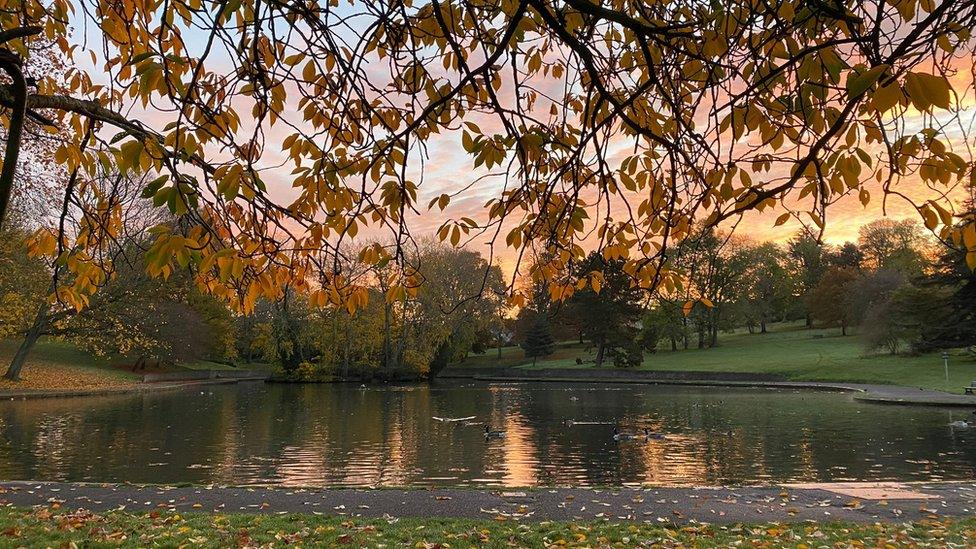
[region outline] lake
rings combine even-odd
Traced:
[[[952,429],[949,421],[968,418],[969,410],[875,405],[856,402],[846,394],[734,388],[540,383],[502,384],[459,382],[364,388],[351,384],[311,385],[248,383],[146,394],[0,402],[0,478],[9,479],[152,483],[202,483],[292,486],[588,486],[647,484],[672,486],[754,484],[812,481],[971,479],[976,471],[976,431]],[[482,423],[438,422],[435,418],[474,416],[507,436],[485,440]],[[647,427],[664,439],[614,441],[613,424],[628,434]]]

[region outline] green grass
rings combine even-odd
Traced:
[[[141,381],[145,373],[208,369],[223,370],[236,369],[229,365],[203,360],[142,370],[133,372],[130,368],[118,365],[132,362],[110,357],[97,357],[71,343],[43,337],[34,347],[23,369],[19,383],[0,380],[0,390],[54,390],[101,389],[126,385]],[[0,339],[0,368],[4,371],[20,345],[20,339]],[[241,364],[238,369],[270,369],[268,365],[260,363]]]
[[[305,515],[181,514],[165,511],[138,513],[115,511],[105,513],[71,512],[45,507],[33,509],[0,508],[0,547],[42,546],[127,547],[240,547],[301,545],[325,547],[473,547],[492,548],[515,547],[733,547],[847,547],[854,546],[887,547],[921,547],[972,546],[976,541],[976,519],[932,521],[909,524],[802,523],[787,525],[774,523],[724,526],[696,524],[684,525],[605,522],[557,522],[523,523],[502,520],[410,519],[365,520]]]
[[[773,325],[768,334],[752,334],[742,331],[732,334],[720,334],[718,347],[710,349],[695,349],[672,351],[668,346],[654,354],[647,353],[640,368],[647,370],[757,373],[782,375],[788,379],[801,381],[836,381],[891,384],[947,390],[941,354],[936,353],[913,356],[867,353],[861,340],[855,335],[841,336],[838,330],[806,329],[797,324]],[[495,350],[466,359],[460,367],[518,366],[529,369],[564,368],[592,368],[594,352],[577,343],[562,343],[554,354],[532,366],[517,347],[504,348],[499,361]],[[948,391],[958,393],[976,379],[976,359],[961,349],[950,355]],[[581,365],[576,363],[577,357],[585,362]]]
[[[269,371],[273,369],[272,365],[261,362],[241,362],[234,366],[224,363],[216,362],[204,360],[182,363],[178,366],[192,370],[250,370]]]
[[[37,342],[32,350],[24,367],[24,373],[31,369],[43,368],[47,366],[68,367],[84,371],[90,371],[101,375],[125,380],[134,379],[141,379],[142,376],[127,371],[112,367],[111,361],[104,357],[97,357],[71,343],[47,338],[42,338]],[[0,343],[0,364],[4,371],[19,347],[21,339],[2,339]]]

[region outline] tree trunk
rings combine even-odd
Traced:
[[[391,368],[392,356],[391,325],[391,305],[387,302],[384,306],[384,330],[383,353],[383,367],[387,369]]]
[[[682,323],[683,331],[682,329],[683,346],[684,350],[688,350],[689,346],[689,337],[687,323],[687,317],[682,318]]]
[[[40,304],[34,321],[12,360],[4,377],[7,379],[15,381],[19,380],[20,373],[33,347],[40,336],[47,322],[48,314],[48,307],[46,301]]]
[[[671,348],[672,351],[677,351],[678,349],[677,340],[675,337],[671,336],[670,338]]]
[[[0,171],[0,226],[2,226],[14,184],[18,157],[21,146],[21,138],[27,106],[28,91],[26,81],[21,69],[22,60],[4,48],[4,55],[0,59],[0,67],[12,81],[11,89],[12,101],[7,130],[7,141],[3,159],[3,165]]]
[[[604,360],[605,350],[606,344],[602,340],[597,343],[597,351],[595,359],[595,367],[600,368]]]
[[[846,329],[847,327],[846,322],[842,322],[841,324],[842,332],[842,336],[846,336],[847,334]]]
[[[767,333],[767,329],[765,317],[760,320],[760,332],[761,334],[765,334]]]
[[[806,328],[811,329],[809,328],[813,328],[813,324],[812,315],[808,312],[805,317],[806,323]]]
[[[351,350],[351,318],[345,328],[345,337],[343,357],[342,372],[341,377],[344,379],[348,379],[349,371],[349,366]]]

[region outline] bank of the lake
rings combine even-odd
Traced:
[[[268,366],[261,364],[250,364],[239,367],[208,361],[175,364],[134,370],[119,359],[95,356],[68,342],[43,338],[37,343],[21,373],[21,379],[15,382],[0,377],[0,399],[46,398],[105,395],[170,390],[196,385],[231,383],[241,379],[262,379],[269,374]],[[0,344],[0,368],[5,368],[14,355],[20,342],[15,339],[1,339]]]
[[[748,381],[788,381],[895,385],[958,394],[976,378],[976,356],[965,350],[956,350],[950,353],[948,382],[945,378],[944,363],[939,353],[911,356],[868,353],[857,335],[841,336],[838,330],[806,329],[800,323],[772,324],[768,334],[751,334],[742,329],[730,334],[720,334],[718,346],[714,348],[671,351],[669,346],[663,346],[655,353],[645,353],[643,362],[638,369],[659,372],[695,372],[697,379],[722,380],[721,376],[748,376]],[[579,378],[585,378],[585,372],[593,369],[593,349],[577,342],[561,342],[551,356],[538,360],[534,366],[518,347],[503,348],[499,359],[496,349],[491,349],[482,355],[471,355],[465,361],[450,368],[448,375],[474,369],[490,374],[488,370],[516,368],[520,370],[580,370]],[[613,370],[608,365],[602,370]]]
[[[566,368],[524,369],[513,367],[480,369],[474,368],[452,369],[442,372],[441,379],[468,379],[484,382],[532,382],[642,384],[705,387],[713,387],[717,391],[735,387],[792,390],[849,392],[855,400],[881,404],[976,408],[976,395],[962,395],[916,387],[884,384],[866,384],[862,383],[789,381],[779,376],[730,372],[689,371],[685,372],[612,369],[570,369]]]

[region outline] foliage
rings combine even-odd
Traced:
[[[910,309],[921,327],[915,342],[916,348],[920,350],[970,346],[976,345],[976,276],[967,263],[965,251],[950,242],[943,249],[930,276],[917,282],[924,298],[915,300]]]
[[[0,338],[9,337],[25,333],[34,317],[35,310],[43,300],[48,289],[50,274],[44,262],[27,254],[29,234],[13,220],[8,220],[4,229],[0,231]]]
[[[256,357],[278,365],[286,379],[301,378],[299,371],[304,363],[316,364],[319,371],[342,378],[383,378],[424,377],[464,358],[480,338],[501,326],[503,283],[500,268],[487,266],[480,254],[432,243],[418,250],[413,262],[419,266],[415,276],[424,283],[414,291],[391,300],[384,297],[390,289],[389,271],[360,262],[349,262],[344,267],[348,272],[369,271],[362,279],[372,297],[361,307],[351,311],[345,308],[317,307],[304,295],[289,290],[283,299],[275,302],[259,301],[252,313],[241,317],[239,332],[246,341],[240,345],[245,356]]]
[[[903,311],[899,310],[895,302],[889,299],[875,304],[868,308],[864,314],[861,336],[868,350],[884,349],[891,355],[897,354],[904,341],[908,339],[912,334],[902,318]]]
[[[801,232],[789,241],[787,245],[787,251],[789,262],[790,274],[796,285],[797,292],[801,302],[806,300],[825,274],[828,264],[828,248],[807,232]],[[808,310],[807,317],[808,325],[813,323]]]
[[[842,334],[846,335],[848,326],[852,324],[852,318],[856,312],[850,307],[851,288],[858,276],[857,272],[849,268],[831,267],[826,272],[819,284],[814,288],[808,299],[807,305],[815,321],[830,326],[839,326],[842,330]]]
[[[587,238],[645,289],[677,289],[683,274],[672,270],[667,258],[701,224],[712,228],[752,211],[777,211],[776,225],[798,217],[823,228],[830,205],[848,195],[874,201],[867,184],[880,180],[885,198],[906,198],[930,230],[961,241],[971,267],[976,266],[976,235],[971,218],[956,227],[949,198],[954,188],[976,177],[966,135],[947,135],[945,127],[965,128],[962,84],[954,76],[973,54],[976,17],[968,2],[907,0],[896,2],[631,2],[606,6],[584,1],[523,0],[419,3],[393,7],[370,0],[354,1],[340,17],[329,6],[257,1],[195,3],[5,0],[0,25],[9,54],[1,67],[11,80],[0,91],[8,120],[27,114],[29,133],[53,126],[63,129],[54,159],[84,189],[96,165],[109,165],[122,172],[150,174],[142,194],[180,220],[157,231],[146,262],[150,275],[164,277],[192,265],[199,286],[249,313],[260,300],[281,301],[287,289],[307,296],[312,307],[362,308],[371,295],[365,281],[339,268],[349,258],[390,270],[383,298],[406,299],[418,289],[409,220],[424,208],[446,212],[436,234],[454,246],[481,236],[516,253],[543,247],[562,268],[536,273],[548,278],[585,259]],[[88,268],[124,223],[95,197],[73,231],[52,223],[37,235],[35,253],[58,259],[71,272],[58,294],[79,310],[99,285]],[[460,142],[468,175],[456,191],[426,193],[427,157],[440,141]],[[279,152],[291,167],[286,183],[295,193],[272,192],[266,173],[280,163]],[[348,245],[366,228],[389,235],[387,244]],[[477,220],[452,207],[488,194]],[[570,298],[578,279],[551,278],[559,299]],[[486,176],[506,171],[505,191],[485,190]],[[52,49],[67,62],[61,69],[36,62]],[[37,89],[21,100],[22,64]],[[936,193],[902,184],[920,179]],[[75,27],[85,28],[83,43],[73,43]],[[527,297],[514,292],[509,304],[519,307]]]
[[[192,286],[186,296],[187,304],[194,312],[200,316],[206,326],[206,331],[210,336],[210,344],[207,350],[208,358],[225,361],[233,361],[238,358],[237,339],[238,327],[233,313],[223,302],[216,300],[213,296],[200,292],[198,288]],[[174,334],[174,339],[179,339],[182,334]]]
[[[828,265],[839,268],[845,268],[855,270],[860,269],[865,260],[864,253],[858,248],[857,244],[850,242],[846,242],[842,245],[834,250],[829,250],[827,256]]]
[[[582,328],[582,335],[597,347],[595,366],[600,368],[606,355],[611,356],[615,364],[632,365],[640,353],[640,346],[637,342],[637,332],[641,322],[643,293],[624,270],[626,262],[622,260],[606,260],[601,254],[593,252],[575,268],[576,277],[587,284],[574,293],[569,303]]]
[[[846,315],[849,324],[855,325],[867,322],[866,318],[873,307],[879,307],[888,311],[887,303],[891,301],[895,292],[904,286],[907,281],[905,275],[900,272],[891,270],[876,270],[872,271],[863,271],[852,281],[847,290],[847,294],[844,299],[844,305],[847,309]]]
[[[543,313],[537,313],[531,328],[527,332],[524,340],[521,345],[526,357],[532,359],[534,364],[537,358],[552,355],[554,348],[554,342],[549,329],[549,322],[547,316]]]
[[[655,303],[644,315],[642,321],[642,331],[640,337],[640,341],[645,350],[653,352],[657,349],[658,343],[662,340],[669,341],[671,350],[677,350],[679,341],[687,341],[687,331],[684,323],[685,317],[680,303],[676,301],[670,301],[660,297]]]
[[[863,253],[864,261],[871,269],[899,272],[907,276],[916,276],[922,273],[925,261],[926,238],[919,225],[912,219],[896,220],[883,218],[863,225],[859,230],[858,249]]]
[[[744,311],[747,324],[758,325],[762,334],[766,332],[768,323],[779,320],[783,320],[790,301],[795,293],[793,280],[786,267],[786,256],[783,250],[772,243],[764,243],[751,248],[746,252],[748,256],[742,282],[742,289],[740,293],[740,309]]]
[[[734,302],[741,296],[741,283],[749,264],[748,250],[752,245],[743,239],[731,238],[727,233],[719,233],[702,227],[693,237],[678,247],[674,267],[685,274],[682,286],[673,292],[657,292],[662,298],[682,302],[681,332],[677,337],[686,349],[692,330],[698,334],[698,348],[717,345],[718,332],[723,323],[732,322],[735,315],[739,312]],[[691,304],[690,310],[686,309]]]

